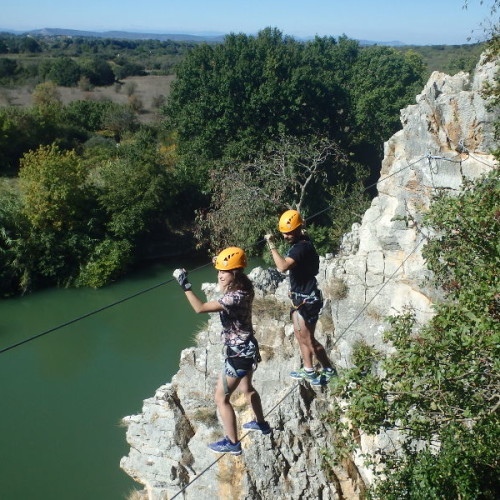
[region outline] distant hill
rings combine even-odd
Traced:
[[[222,42],[225,35],[200,35],[178,34],[166,34],[140,33],[121,31],[109,31],[101,32],[77,30],[54,28],[43,28],[22,33],[26,35],[37,36],[55,36],[78,37],[106,38],[119,39],[144,40],[153,39],[163,41],[171,40],[176,41],[205,42]]]
[[[44,28],[25,32],[11,31],[10,32],[18,35],[22,34],[36,36],[55,36],[78,37],[106,38],[119,39],[145,40],[152,39],[163,41],[171,40],[176,41],[201,42],[213,42],[215,43],[224,41],[225,34],[197,34],[197,35],[173,33],[167,34],[143,33],[139,33],[123,31],[107,31],[103,32],[53,28]],[[371,45],[392,46],[405,46],[406,44],[400,41],[390,41],[386,42],[365,40],[357,40],[363,46]],[[299,40],[305,41],[314,39],[314,35],[307,37],[295,37]]]
[[[395,47],[400,46],[404,46],[408,45],[403,42],[399,41],[391,41],[383,42],[379,41],[361,40],[356,40],[363,46],[375,45],[384,46],[388,46]]]

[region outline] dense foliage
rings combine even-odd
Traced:
[[[417,330],[412,312],[390,319],[391,326],[385,339],[395,347],[395,352],[385,358],[368,346],[359,344],[354,355],[355,367],[344,374],[333,388],[336,396],[349,402],[348,407],[338,405],[328,419],[345,439],[349,434],[347,426],[340,424],[340,417],[346,417],[359,432],[375,434],[382,430],[400,431],[400,451],[379,450],[372,459],[385,465],[371,492],[371,497],[387,500],[416,499],[495,499],[500,486],[499,475],[500,456],[495,445],[500,437],[499,399],[500,379],[500,282],[498,271],[500,264],[500,250],[498,236],[500,232],[500,179],[496,169],[491,174],[474,182],[467,182],[462,193],[457,197],[439,195],[425,220],[438,234],[425,246],[424,255],[435,277],[435,282],[443,287],[446,299],[435,306],[435,317],[426,325]]]
[[[147,248],[157,240],[155,233],[160,233],[162,242],[170,236],[168,210],[175,201],[176,182],[168,181],[169,159],[155,147],[154,134],[145,130],[124,141],[118,149],[114,142],[105,139],[89,141],[81,155],[72,150],[62,150],[54,144],[40,147],[25,154],[21,161],[18,187],[3,187],[0,193],[2,201],[0,215],[0,257],[2,264],[0,279],[3,294],[49,285],[80,285],[101,286],[122,274],[136,257],[147,253]]]
[[[251,247],[264,221],[274,218],[286,207],[299,206],[306,217],[332,203],[345,185],[352,186],[378,172],[382,153],[382,141],[388,139],[399,127],[399,109],[411,102],[422,86],[423,65],[416,53],[402,54],[390,48],[374,47],[363,50],[357,42],[345,38],[318,38],[304,44],[284,35],[277,29],[267,28],[254,37],[241,34],[228,36],[223,44],[211,46],[205,45],[194,48],[180,64],[165,111],[169,124],[177,133],[179,163],[188,179],[203,190],[208,184],[213,194],[210,210],[201,214],[208,223],[210,242],[214,249],[236,233],[244,239],[236,241],[246,247]],[[336,160],[343,156],[342,162],[327,158],[322,160],[307,187],[299,193],[289,188],[300,178],[298,156],[297,149],[302,149],[304,157],[314,157],[322,150],[312,151],[320,138],[332,144]],[[228,231],[225,237],[213,227],[223,220],[231,222],[231,229],[239,228],[245,219],[255,221],[253,230]],[[252,204],[237,202],[237,197],[248,201],[252,191],[261,195],[277,190],[276,199]],[[331,214],[325,213],[317,224],[333,227]],[[279,167],[279,162],[288,165],[281,173],[279,186],[273,170]],[[323,251],[332,251],[336,243],[319,247]],[[227,179],[237,179],[232,193]],[[288,147],[294,141],[301,146]],[[279,158],[278,164],[269,155]],[[283,137],[289,145],[283,147]]]
[[[320,38],[302,43],[269,27],[254,37],[232,34],[219,44],[94,39],[86,38],[0,36],[0,79],[4,82],[39,81],[32,93],[33,106],[22,108],[7,106],[0,109],[0,224],[1,294],[9,294],[51,284],[101,286],[125,272],[128,266],[149,255],[162,255],[194,249],[193,234],[198,247],[215,251],[228,244],[238,244],[257,254],[256,242],[274,226],[278,213],[288,207],[298,207],[306,217],[314,216],[307,226],[321,252],[334,251],[343,232],[362,214],[369,199],[365,187],[379,168],[382,142],[399,128],[399,109],[411,102],[423,83],[424,63],[414,52],[401,52],[387,47],[363,47],[349,38]],[[164,108],[165,119],[149,125],[140,124],[140,105],[127,85],[128,106],[103,100],[80,100],[65,105],[59,93],[60,86],[79,85],[81,89],[110,83],[131,74],[167,72],[181,59],[174,88]]]
[[[241,34],[226,37],[224,44],[212,46],[205,45],[194,48],[180,64],[166,111],[171,124],[178,132],[179,150],[196,174],[209,169],[212,161],[227,157],[249,158],[261,145],[282,135],[297,137],[316,135],[338,141],[341,147],[369,147],[374,150],[380,150],[380,138],[386,139],[398,129],[398,114],[401,106],[410,103],[423,84],[422,63],[416,55],[408,57],[390,48],[375,47],[363,52],[357,42],[344,38],[318,38],[304,44],[283,35],[278,30],[267,28],[254,37]],[[377,138],[363,132],[374,128],[380,131]],[[381,157],[378,153],[372,162],[376,164]],[[363,85],[362,92],[355,92],[358,85]],[[372,117],[368,116],[368,110],[377,114]]]
[[[137,129],[137,117],[131,110],[129,106],[116,104],[109,101],[76,101],[66,106],[62,105],[57,89],[51,81],[38,85],[33,92],[34,106],[29,108],[6,107],[0,109],[0,175],[16,175],[18,170],[21,157],[27,152],[41,145],[48,145],[54,143],[64,149],[78,148],[82,143],[91,138],[94,133],[99,132],[103,135],[119,139],[126,133]]]
[[[420,55],[426,66],[426,75],[430,75],[433,71],[438,71],[453,75],[461,71],[470,72],[474,69],[482,52],[486,49],[486,45],[484,41],[477,41],[477,36],[474,43],[463,45],[437,45],[415,46],[402,46],[394,47],[398,50],[405,52],[410,50],[415,52]]]
[[[0,34],[0,83],[19,84],[35,80],[41,81],[49,79],[60,85],[75,86],[82,77],[88,77],[93,85],[107,85],[131,75],[144,75],[146,70],[152,74],[173,74],[175,66],[194,45],[193,43],[177,41],[102,39],[87,37],[47,36],[33,36]]]

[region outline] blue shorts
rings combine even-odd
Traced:
[[[237,358],[226,358],[224,368],[225,374],[230,377],[235,378],[243,378],[254,369],[254,358],[245,358],[239,357]]]
[[[258,344],[255,338],[251,338],[245,345],[232,347],[227,345],[226,350],[226,356],[224,364],[224,371],[227,376],[234,378],[242,378],[252,371],[255,370],[260,359]]]

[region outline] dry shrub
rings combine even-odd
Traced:
[[[158,109],[162,107],[165,103],[166,101],[166,97],[162,94],[158,95],[156,95],[152,97],[151,102],[151,107],[154,109]]]
[[[216,411],[214,408],[200,408],[193,414],[192,419],[198,422],[202,423],[208,427],[214,427],[218,425],[218,421]]]
[[[322,288],[323,293],[325,298],[333,300],[341,300],[347,297],[349,290],[347,283],[342,279],[335,277],[326,283]]]
[[[267,297],[263,298],[255,298],[253,302],[253,315],[260,318],[264,317],[268,317],[276,320],[287,319],[288,317],[290,306],[285,303],[277,301],[274,297]]]
[[[380,322],[384,317],[384,316],[377,308],[373,306],[369,306],[366,310],[366,316],[367,316],[375,321]]]
[[[81,91],[85,92],[92,91],[94,87],[91,83],[88,77],[84,76],[82,76],[79,81],[78,83],[78,87]]]
[[[130,95],[128,98],[128,104],[130,109],[135,113],[139,113],[143,108],[143,103],[141,99],[135,95]]]
[[[124,84],[124,88],[126,95],[130,97],[135,94],[136,91],[138,86],[136,82],[132,81],[128,81]]]
[[[274,356],[275,349],[272,347],[267,345],[261,344],[260,343],[259,348],[261,356],[263,362],[266,362],[272,359]]]

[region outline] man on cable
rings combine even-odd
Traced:
[[[325,385],[336,373],[330,361],[322,344],[315,339],[314,335],[315,329],[323,303],[321,292],[318,287],[316,276],[319,270],[319,257],[310,238],[303,232],[303,220],[299,212],[295,210],[288,210],[282,214],[279,223],[279,230],[282,234],[284,239],[290,244],[290,248],[285,256],[281,256],[276,248],[273,235],[268,234],[265,237],[277,268],[282,273],[289,271],[290,287],[290,296],[292,301],[291,318],[293,322],[295,336],[298,342],[303,362],[303,368],[290,373],[291,378],[308,380],[312,385]],[[321,364],[321,371],[317,373],[313,364],[313,356]]]

